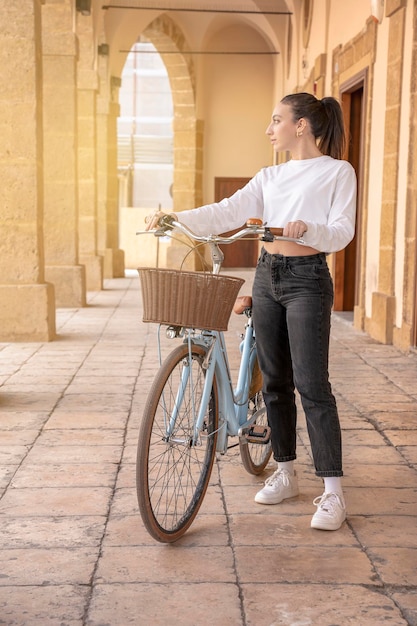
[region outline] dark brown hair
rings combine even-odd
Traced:
[[[281,101],[282,103],[290,106],[293,112],[294,121],[304,118],[309,122],[311,130],[315,138],[319,140],[318,145],[319,150],[324,154],[340,160],[344,154],[346,142],[343,117],[342,111],[339,103],[334,97],[326,97],[319,101],[313,94],[302,92],[285,96]]]

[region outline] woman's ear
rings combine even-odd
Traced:
[[[300,118],[297,123],[296,127],[297,135],[300,136],[306,128],[307,127],[307,123],[305,118]]]
[[[302,136],[304,131],[306,127],[306,122],[304,118],[301,118],[297,121],[296,126],[296,137],[298,138]]]

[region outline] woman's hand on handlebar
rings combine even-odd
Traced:
[[[283,231],[283,237],[296,238],[294,239],[300,238],[304,235],[307,230],[307,226],[302,220],[298,220],[294,222],[288,222]]]
[[[160,220],[164,217],[169,215],[171,217],[175,220],[177,220],[176,214],[172,213],[168,214],[161,211],[157,211],[145,217],[146,231],[152,230],[157,228],[161,225]]]

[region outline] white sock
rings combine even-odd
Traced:
[[[294,474],[294,461],[289,461],[285,462],[278,462],[278,469],[281,470],[286,470],[292,477]]]
[[[323,479],[324,481],[325,493],[336,493],[342,496],[343,498],[343,492],[341,480],[341,477],[324,477]]]

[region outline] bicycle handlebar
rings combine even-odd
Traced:
[[[176,229],[197,242],[203,243],[222,244],[230,244],[248,235],[256,235],[261,236],[262,241],[271,242],[277,239],[299,243],[303,243],[303,238],[292,238],[283,236],[283,228],[270,228],[263,224],[261,220],[257,218],[252,218],[246,221],[246,227],[227,237],[220,235],[214,235],[202,236],[196,234],[183,224],[175,220],[172,215],[167,214],[161,217],[159,220],[157,229],[143,231],[139,231],[135,234],[147,234],[152,233],[156,236],[164,236],[170,231]]]

